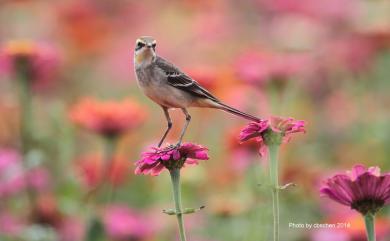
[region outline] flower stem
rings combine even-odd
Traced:
[[[273,240],[275,241],[279,241],[279,190],[278,169],[278,153],[279,145],[269,145],[268,147],[269,151],[269,155],[270,175],[272,191],[273,213]]]
[[[107,201],[112,201],[114,192],[114,187],[108,183],[108,179],[110,178],[110,172],[114,166],[114,158],[117,145],[117,138],[116,136],[114,137],[105,137],[104,142],[105,140],[104,147],[104,167],[103,174],[102,185],[107,184]]]
[[[186,238],[184,224],[182,210],[181,199],[180,178],[180,169],[178,168],[174,168],[170,170],[170,174],[173,188],[173,196],[175,204],[175,210],[179,228],[180,236],[180,240],[182,241],[186,241]]]
[[[368,213],[364,216],[366,229],[367,235],[367,240],[370,241],[376,241],[375,232],[375,215],[371,213]]]
[[[21,151],[24,159],[22,163],[25,174],[26,190],[28,200],[31,206],[35,205],[34,204],[35,198],[35,194],[33,190],[30,185],[30,181],[27,174],[29,170],[29,166],[27,162],[28,153],[31,149],[32,136],[33,126],[32,128],[33,116],[32,102],[31,83],[31,78],[29,68],[29,63],[24,61],[19,61],[17,67],[17,78],[19,93],[19,103],[21,112],[20,115],[20,131]]]

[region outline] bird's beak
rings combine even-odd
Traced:
[[[148,44],[147,46],[148,48],[152,48],[153,47],[152,44]]]

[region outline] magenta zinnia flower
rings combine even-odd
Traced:
[[[390,172],[380,176],[380,171],[379,167],[371,167],[367,169],[364,165],[358,164],[353,167],[352,172],[347,172],[347,174],[338,174],[327,180],[320,191],[323,196],[326,196],[339,203],[350,207],[358,211],[364,215],[368,213],[374,214],[382,207],[390,203]]]
[[[274,117],[274,116],[266,120],[262,120],[259,122],[253,122],[247,125],[241,132],[239,138],[241,142],[254,138],[260,143],[260,155],[264,155],[266,150],[266,145],[285,143],[289,141],[291,134],[299,132],[305,132],[305,122],[301,120],[296,120],[292,118]],[[278,135],[270,135],[270,133],[275,133]]]
[[[198,164],[198,160],[209,160],[208,153],[207,154],[208,149],[200,145],[195,144],[191,143],[185,143],[180,146],[173,149],[169,147],[162,148],[152,147],[150,151],[142,153],[142,159],[136,162],[136,166],[135,174],[150,174],[154,176],[158,175],[162,172],[164,168],[171,170],[175,168],[181,168],[185,165],[194,165]]]

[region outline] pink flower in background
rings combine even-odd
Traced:
[[[194,165],[198,164],[198,160],[209,160],[208,153],[207,154],[208,149],[200,145],[195,144],[191,143],[185,143],[180,146],[176,148],[172,149],[171,147],[161,148],[152,147],[150,151],[142,153],[142,159],[136,162],[136,166],[135,174],[149,174],[153,176],[159,175],[163,170],[165,168],[169,169],[176,168],[181,168],[185,165]]]
[[[74,105],[70,112],[70,118],[73,122],[82,127],[89,130],[108,137],[120,135],[129,130],[138,127],[146,117],[146,112],[137,102],[127,99],[120,101],[100,101],[90,98],[85,98]]]
[[[358,211],[364,215],[368,213],[374,214],[384,206],[390,204],[390,173],[380,175],[380,171],[379,167],[371,167],[367,169],[365,166],[358,164],[353,167],[351,172],[347,172],[347,174],[339,174],[327,179],[320,191],[322,195],[327,197],[339,203],[350,207]]]
[[[24,224],[21,219],[15,216],[10,213],[2,211],[0,211],[0,236],[4,235],[11,236],[15,236],[19,234],[22,230],[24,228]]]
[[[17,75],[23,74],[31,83],[34,89],[41,89],[50,86],[55,79],[58,69],[60,61],[59,54],[55,48],[49,45],[26,40],[19,40],[17,41],[10,41],[2,45],[0,52],[0,71],[10,75],[16,78],[20,77]]]
[[[263,86],[269,79],[270,73],[271,73],[269,61],[271,57],[268,53],[258,51],[258,52],[249,51],[239,56],[235,64],[235,67],[238,77],[248,83]]]
[[[363,35],[355,34],[334,39],[333,39],[324,47],[322,55],[329,67],[339,69],[345,70],[353,72],[357,72],[365,70],[372,65],[376,55],[378,46],[375,40],[369,37]]]
[[[285,14],[298,14],[315,19],[324,21],[332,23],[338,23],[347,21],[352,20],[357,13],[357,4],[352,0],[329,0],[321,2],[321,4],[314,0],[302,0],[298,1],[292,0],[258,0],[259,4],[264,7],[268,10],[276,13]]]
[[[49,186],[50,181],[50,177],[48,172],[45,168],[41,167],[32,168],[26,172],[23,167],[21,157],[17,151],[9,149],[0,150],[0,197],[2,198],[10,196],[17,194],[22,191],[26,188],[26,181],[28,180],[31,188],[36,191],[41,191],[46,190]]]
[[[107,207],[104,213],[103,221],[105,229],[109,238],[116,241],[139,240],[145,240],[152,235],[154,228],[151,221],[145,219],[127,207],[123,205],[113,205],[108,207]]]
[[[321,223],[338,224],[336,223],[342,224],[336,229],[315,229],[310,232],[311,241],[365,241],[367,240],[364,220],[362,219],[360,215],[356,213],[340,215],[339,212],[333,216],[328,217]],[[385,241],[390,233],[390,224],[389,220],[384,217],[378,216],[375,225],[377,240],[381,240]]]
[[[22,191],[25,187],[24,172],[21,163],[21,157],[19,153],[14,150],[8,149],[0,150],[0,197],[2,198],[10,196],[18,193]]]
[[[240,141],[243,142],[251,139],[256,137],[256,141],[260,144],[260,148],[259,152],[261,156],[265,155],[266,149],[267,144],[264,137],[270,131],[281,134],[282,142],[285,143],[289,141],[291,134],[301,132],[305,132],[305,122],[301,120],[296,120],[292,118],[277,117],[273,116],[266,120],[262,120],[259,122],[253,122],[248,124],[241,132],[239,136]]]
[[[85,240],[84,238],[85,228],[85,224],[81,221],[79,217],[75,216],[75,217],[65,217],[61,224],[57,229],[61,241],[78,241]]]
[[[281,52],[279,53],[267,51],[255,51],[251,50],[244,53],[239,57],[235,64],[236,72],[239,78],[250,84],[262,86],[273,80],[276,81],[285,81],[297,76],[304,75],[308,70],[310,62],[310,55],[303,53],[285,53]]]
[[[27,175],[28,175],[28,179],[31,187],[35,190],[42,191],[48,189],[50,185],[50,173],[45,168],[39,167],[40,168],[35,168],[30,170]]]
[[[229,15],[221,5],[219,9],[212,8],[208,8],[207,7],[208,11],[200,11],[195,17],[191,27],[192,31],[195,35],[195,37],[203,42],[211,42],[218,43],[219,41],[223,41],[224,38],[228,38],[232,33],[231,28],[235,28],[233,24],[230,20]]]
[[[350,239],[350,237],[346,231],[342,230],[337,230],[339,229],[333,230],[335,229],[330,230],[326,229],[319,229],[317,230],[311,234],[312,241],[330,241],[328,240],[337,241],[349,241]]]

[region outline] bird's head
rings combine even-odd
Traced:
[[[141,65],[145,63],[151,63],[156,56],[155,47],[156,49],[156,41],[153,37],[147,36],[142,36],[136,40],[135,48],[134,53],[134,60],[136,65]]]

